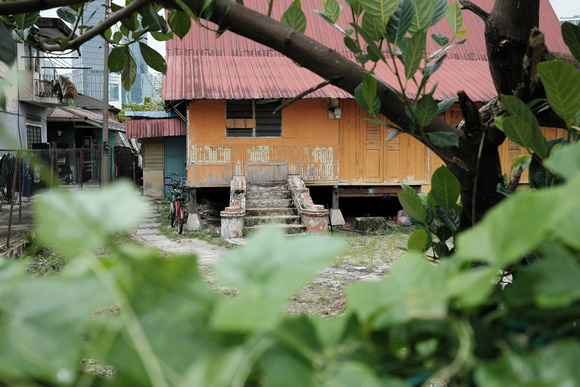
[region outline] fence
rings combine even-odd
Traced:
[[[27,231],[33,227],[30,205],[30,199],[37,191],[50,187],[58,186],[62,188],[73,189],[95,188],[101,186],[102,152],[100,146],[90,148],[29,150],[0,150],[0,253],[10,248],[12,244],[23,239]],[[134,182],[139,175],[134,157],[121,152],[118,161],[109,152],[109,164],[114,178],[121,177],[132,178]]]

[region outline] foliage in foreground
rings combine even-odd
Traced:
[[[411,253],[397,262],[385,280],[353,285],[348,291],[348,306],[343,316],[330,319],[286,315],[283,307],[292,292],[338,256],[343,245],[334,238],[286,238],[272,227],[254,235],[250,243],[225,256],[216,267],[216,277],[221,285],[237,287],[239,294],[231,300],[219,296],[200,278],[194,256],[161,259],[155,250],[126,245],[110,248],[108,257],[97,259],[90,254],[121,228],[133,226],[146,211],[142,198],[127,185],[114,185],[101,192],[52,192],[36,201],[39,240],[73,258],[60,276],[35,278],[26,275],[23,262],[2,261],[0,268],[0,379],[6,384],[93,385],[93,376],[79,372],[79,364],[86,358],[115,367],[116,375],[110,385],[201,386],[275,385],[280,386],[414,386],[434,378],[449,378],[452,384],[489,386],[530,384],[555,386],[580,383],[580,374],[572,364],[580,354],[578,319],[580,315],[580,202],[576,199],[580,186],[580,146],[571,144],[556,150],[547,165],[567,182],[549,190],[517,193],[490,212],[480,224],[458,236],[455,254],[433,266],[422,254]],[[528,257],[528,263],[502,291],[499,275],[519,265],[522,257]],[[88,318],[95,310],[119,303],[121,312],[115,315]]]

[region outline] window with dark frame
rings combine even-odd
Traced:
[[[26,124],[27,142],[27,149],[32,149],[32,144],[37,143],[41,143],[41,127],[39,126]]]
[[[281,100],[228,100],[226,103],[226,137],[282,137],[282,114],[280,110],[275,114],[273,114],[274,110],[281,105]]]

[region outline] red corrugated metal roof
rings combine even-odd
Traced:
[[[166,42],[168,72],[164,79],[163,96],[164,100],[187,99],[237,99],[292,98],[323,80],[317,75],[296,65],[290,60],[274,50],[228,31],[216,40],[213,32],[193,26],[183,40],[176,38]],[[435,97],[441,99],[456,95],[457,89],[463,89],[476,101],[486,101],[496,95],[487,64],[483,22],[471,12],[464,11],[464,28],[468,29],[467,42],[450,50],[446,61],[433,78],[439,84]],[[353,57],[343,44],[342,35],[313,11],[321,8],[320,0],[302,0],[302,8],[308,19],[307,35],[348,57]],[[560,24],[548,0],[541,0],[540,15],[540,28],[545,33],[547,46],[553,51],[567,51],[560,34]],[[331,85],[309,94],[306,98],[353,98],[350,94]],[[292,0],[274,1],[273,17],[278,20]],[[266,14],[267,1],[244,0],[244,5]],[[394,86],[393,77],[388,70],[379,67],[376,71],[378,76]],[[447,23],[443,22],[432,28],[431,33],[451,33]],[[488,12],[493,7],[494,0],[472,0]],[[343,12],[337,24],[348,28],[348,12]],[[428,38],[428,51],[433,52],[439,48]]]
[[[180,118],[145,118],[141,119],[132,119],[126,122],[126,138],[146,138],[155,137],[178,136],[186,136],[186,123]]]

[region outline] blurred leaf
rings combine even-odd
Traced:
[[[457,101],[457,97],[454,97],[438,102],[438,114],[442,114],[450,108]]]
[[[360,15],[363,11],[364,10],[360,1],[361,0],[345,0],[346,4],[351,7],[352,11],[354,11],[357,16],[361,16]]]
[[[491,268],[485,267],[478,267],[468,271],[462,271],[451,277],[448,284],[448,295],[455,298],[459,302],[461,306],[470,307],[479,305],[487,301],[493,287],[493,281],[497,276],[497,271]]]
[[[426,42],[426,30],[419,30],[413,34],[408,44],[405,54],[404,66],[405,68],[405,75],[406,79],[412,78],[420,67],[424,54]]]
[[[437,320],[444,320],[447,315],[447,303],[446,288],[448,273],[431,265],[424,256],[417,253],[409,253],[395,263],[386,278],[378,282],[363,282],[352,285],[347,291],[349,301],[346,312],[356,313],[360,319],[375,328],[395,325],[405,323],[412,319]]]
[[[379,48],[373,39],[367,35],[365,31],[359,26],[355,22],[350,24],[357,33],[361,35],[367,44],[367,49],[369,53],[372,52],[374,57],[376,61],[381,60],[385,61],[384,56]]]
[[[10,32],[4,23],[0,23],[0,60],[10,66],[15,62],[16,58],[16,44],[13,39]]]
[[[519,354],[507,349],[497,360],[484,362],[475,369],[474,378],[476,385],[483,387],[529,386],[571,386],[580,384],[580,372],[575,363],[580,355],[580,344],[571,340],[556,342],[532,352]]]
[[[424,73],[426,77],[430,76],[431,75],[437,71],[443,63],[446,57],[446,55],[444,55],[439,58],[433,63],[430,64],[425,68]]]
[[[64,20],[72,25],[74,25],[76,21],[77,15],[77,13],[71,8],[67,6],[68,7],[62,7],[57,9],[57,16]]]
[[[446,166],[441,166],[433,173],[431,182],[432,188],[430,192],[437,203],[447,211],[450,211],[457,202],[461,189],[458,179],[449,170]]]
[[[350,37],[348,36],[344,36],[343,40],[344,40],[345,45],[349,50],[355,54],[359,54],[361,50],[356,41]]]
[[[389,20],[386,28],[387,32],[387,36],[390,43],[398,45],[407,32],[412,22],[414,14],[414,5],[412,0],[402,0],[399,7]]]
[[[528,252],[536,248],[546,236],[552,233],[571,212],[580,208],[580,202],[568,199],[575,196],[580,188],[580,176],[577,176],[564,185],[555,187],[548,190],[539,190],[532,192],[517,192],[508,199],[503,201],[488,212],[484,218],[474,227],[461,233],[457,238],[457,254],[465,260],[486,262],[499,269],[518,260]]]
[[[13,20],[19,30],[24,30],[30,27],[35,24],[40,14],[37,10],[36,12],[33,12],[21,14],[17,14],[12,16]]]
[[[332,262],[343,248],[343,244],[335,239],[314,236],[301,238],[287,238],[281,229],[276,227],[267,227],[252,235],[250,243],[234,251],[227,256],[220,259],[216,266],[216,277],[221,285],[237,287],[239,294],[232,300],[224,300],[217,305],[211,322],[215,328],[230,331],[249,332],[273,328],[284,316],[283,306],[291,293],[310,279],[321,269]]]
[[[172,40],[174,37],[174,32],[172,31],[169,32],[164,34],[165,33],[155,32],[151,32],[151,35],[155,40],[160,41],[165,41]]]
[[[543,62],[538,65],[538,73],[545,88],[548,101],[553,110],[563,119],[569,127],[572,121],[575,120],[577,114],[580,109],[580,93],[577,91],[580,84],[580,72],[575,69],[573,65],[560,61],[552,61],[548,62]]]
[[[458,3],[454,2],[449,4],[445,12],[445,18],[447,22],[455,34],[461,29],[463,23],[463,17],[461,9]]]
[[[551,170],[566,179],[571,179],[580,174],[580,143],[576,142],[560,147],[550,155],[549,159],[545,161],[544,165]]]
[[[364,12],[366,13],[363,15],[361,27],[369,38],[375,41],[379,41],[384,37],[385,29],[381,21],[368,13]],[[379,60],[374,60],[375,62]]]
[[[570,51],[577,61],[580,61],[580,26],[573,24],[569,22],[564,22],[561,27],[562,33],[563,38]]]
[[[459,146],[459,139],[455,133],[445,132],[430,132],[429,135],[429,140],[435,145],[440,147],[453,146]]]
[[[390,18],[395,12],[399,6],[400,0],[359,0],[366,12],[381,22],[382,26],[386,26]]]
[[[300,0],[295,0],[288,8],[284,13],[280,21],[284,24],[304,34],[307,24],[307,20],[301,8]]]
[[[427,233],[424,229],[417,228],[412,233],[408,240],[407,246],[409,251],[414,251],[425,252],[427,249],[428,238]]]
[[[141,196],[129,182],[118,182],[98,191],[61,191],[51,190],[39,196],[33,203],[36,219],[36,226],[39,239],[47,245],[70,256],[76,256],[84,252],[91,251],[103,245],[109,236],[113,233],[135,227],[145,214],[147,207]]]
[[[162,74],[166,74],[167,70],[166,60],[155,50],[147,45],[143,43],[139,42],[140,51],[147,65],[153,69],[162,73]]]

